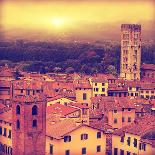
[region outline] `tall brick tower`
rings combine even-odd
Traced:
[[[120,77],[124,78],[128,80],[139,80],[140,78],[140,74],[141,56],[141,25],[133,24],[122,24],[121,27],[121,54],[120,71]]]
[[[46,136],[45,138],[46,132],[46,98],[42,94],[38,94],[36,95],[18,95],[13,97],[12,102],[13,125],[12,126],[12,141],[13,155],[45,155],[45,150]]]

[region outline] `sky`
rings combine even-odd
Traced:
[[[68,39],[72,40],[81,39],[90,40],[115,39],[119,39],[120,27],[121,23],[126,23],[141,24],[145,40],[153,37],[155,21],[154,16],[155,13],[154,2],[150,0],[126,0],[125,2],[122,0],[0,0],[0,22],[1,34],[5,38],[11,38],[16,39],[21,38],[26,39],[39,40],[58,39],[62,40]]]

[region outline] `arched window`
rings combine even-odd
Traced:
[[[37,127],[37,120],[33,120],[32,125],[32,127]]]
[[[18,119],[16,123],[16,128],[19,129],[20,129],[20,121]]]
[[[20,114],[20,106],[18,104],[16,107],[16,114]]]
[[[37,115],[38,113],[38,109],[36,105],[35,104],[32,108],[32,115]]]

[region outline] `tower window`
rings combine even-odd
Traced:
[[[37,127],[37,120],[33,120],[32,125],[32,127]]]
[[[20,122],[21,121],[17,120],[16,125],[17,130],[20,129]]]
[[[16,114],[20,114],[20,106],[18,104],[16,107]]]
[[[32,108],[32,115],[38,115],[38,109],[36,105],[35,104]]]

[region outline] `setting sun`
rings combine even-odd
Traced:
[[[62,27],[64,24],[64,20],[60,18],[56,18],[52,19],[52,24],[56,27]]]

